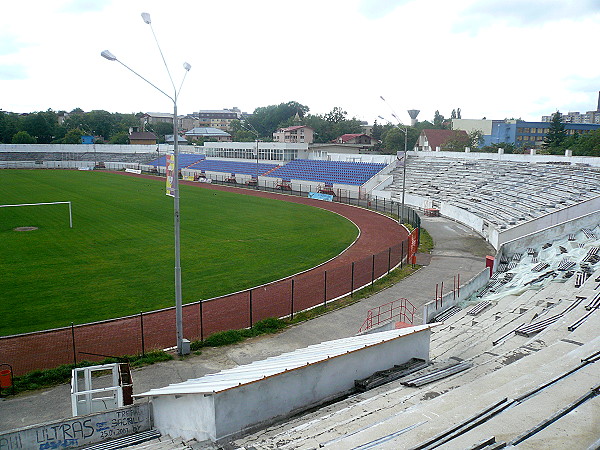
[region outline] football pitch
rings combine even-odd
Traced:
[[[69,228],[69,212],[67,204],[0,208],[0,238],[2,242],[0,257],[0,332],[2,336],[84,323],[154,310],[174,305],[174,264],[173,199],[165,195],[164,179],[146,179],[92,171],[14,170],[0,170],[0,204],[15,204],[49,202],[72,202],[73,228]],[[190,186],[181,185],[181,258],[183,302],[188,303],[246,289],[302,271],[323,262],[340,253],[358,236],[358,230],[350,221],[333,213],[304,205]],[[18,227],[38,227],[31,231],[14,231]]]

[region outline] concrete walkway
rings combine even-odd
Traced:
[[[134,392],[137,393],[198,377],[321,342],[351,336],[357,333],[364,320],[369,309],[403,297],[408,299],[418,308],[415,323],[421,323],[421,305],[435,299],[436,284],[444,283],[444,292],[451,290],[454,276],[459,274],[462,284],[485,268],[485,255],[495,255],[495,250],[475,233],[458,223],[442,218],[422,217],[422,225],[434,239],[435,247],[428,264],[410,277],[383,291],[346,308],[322,316],[290,328],[274,336],[261,336],[227,348],[203,349],[201,356],[194,355],[183,360],[157,364],[133,371]],[[0,401],[0,431],[71,417],[70,394],[69,384],[49,389],[21,395]]]

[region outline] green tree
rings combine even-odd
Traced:
[[[31,136],[27,131],[19,131],[13,136],[12,141],[13,144],[34,144],[37,142],[36,141],[35,137]]]
[[[452,151],[457,152],[464,151],[465,147],[469,147],[472,146],[472,139],[467,133],[463,133],[458,130],[454,130],[449,138],[448,137],[442,146],[442,150],[447,151]]]
[[[445,119],[444,116],[439,113],[439,110],[436,110],[434,116],[433,124],[433,128],[440,129],[441,129],[445,128],[444,123]]]
[[[576,141],[571,143],[572,144],[565,148],[569,148],[573,150],[573,154],[577,156],[589,156],[600,157],[600,129],[585,134],[579,135],[573,135],[577,136]]]
[[[338,123],[343,121],[346,120],[347,112],[342,109],[343,108],[338,107],[334,107],[329,113],[325,114],[324,119],[329,122],[332,123]]]
[[[481,145],[482,145],[484,140],[483,136],[483,131],[481,130],[472,130],[472,131],[468,133],[469,137],[469,147],[473,150],[479,149]]]
[[[562,121],[562,114],[558,111],[553,114],[550,124],[548,133],[547,133],[542,146],[545,149],[550,150],[551,153],[557,152],[561,152],[564,147],[562,145],[565,140],[567,136],[564,123]]]
[[[122,131],[115,134],[110,138],[109,143],[114,144],[128,144],[129,142],[129,133],[125,131]]]
[[[18,114],[0,111],[0,143],[11,143],[13,137],[17,132],[21,130],[22,124],[21,118]]]
[[[375,138],[373,139],[381,140],[382,138],[382,134],[384,130],[384,128],[382,125],[378,124],[377,120],[375,120],[372,129],[371,137]]]
[[[86,134],[81,130],[77,128],[68,131],[62,140],[64,144],[81,144],[81,137]]]
[[[57,126],[57,116],[53,111],[49,110],[50,111],[32,113],[26,116],[23,121],[23,130],[28,132],[29,135],[35,137],[37,143],[43,143],[41,144],[51,143],[54,138],[56,126]]]
[[[261,138],[271,138],[273,132],[283,124],[298,115],[301,119],[305,117],[310,109],[306,106],[294,101],[290,102],[256,108],[252,116],[247,119],[257,131]]]
[[[154,132],[159,138],[159,142],[164,143],[166,135],[173,135],[173,124],[166,122],[158,122],[156,123],[146,125],[146,131]]]

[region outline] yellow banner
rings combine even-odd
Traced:
[[[166,195],[169,196],[174,197],[174,191],[173,184],[174,176],[176,176],[174,160],[174,154],[170,153],[166,155]]]

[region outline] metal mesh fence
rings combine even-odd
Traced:
[[[344,265],[325,270],[310,271],[253,289],[183,306],[184,336],[191,340],[201,340],[216,332],[249,327],[258,321],[272,317],[285,317],[345,295],[374,281],[399,264],[405,263],[408,251],[408,241],[404,240],[381,252]],[[174,307],[96,323],[80,325],[59,329],[0,338],[0,361],[11,364],[16,376],[38,369],[52,368],[62,364],[79,363],[82,359],[96,361],[106,356],[115,356],[139,354],[152,349],[167,348],[176,344]],[[418,215],[407,209],[406,214],[415,228],[419,226]],[[376,202],[375,208],[394,209],[397,204],[388,202]],[[368,206],[368,201],[364,201],[364,206]]]

